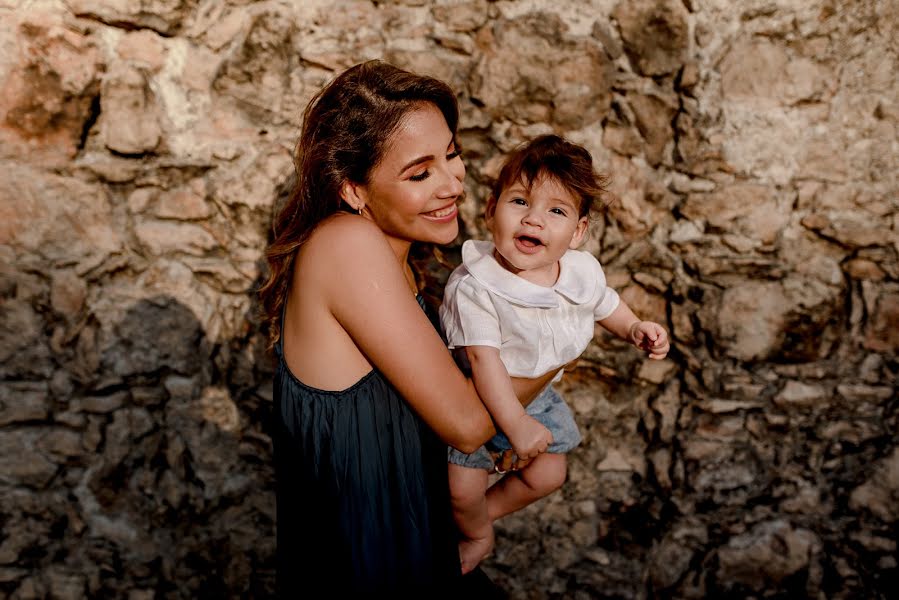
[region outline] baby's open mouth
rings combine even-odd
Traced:
[[[531,248],[539,246],[543,244],[541,240],[535,237],[527,236],[523,235],[516,238],[521,244],[527,247]]]

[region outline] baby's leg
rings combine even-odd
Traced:
[[[488,473],[483,469],[464,467],[449,462],[449,481],[452,505],[455,520],[463,537],[459,547],[462,573],[469,573],[492,550],[494,543],[494,534],[491,520],[488,515],[486,496]]]
[[[565,454],[544,453],[533,459],[523,470],[509,473],[488,489],[486,496],[488,514],[491,522],[518,510],[547,495],[561,487],[566,477],[567,459]]]

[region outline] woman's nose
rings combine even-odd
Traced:
[[[438,191],[438,196],[446,198],[460,196],[463,194],[464,188],[461,179],[464,178],[464,167],[459,174],[459,169],[454,169],[450,167],[444,170],[444,179]]]

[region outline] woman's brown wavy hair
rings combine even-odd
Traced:
[[[341,186],[347,181],[363,185],[368,183],[371,172],[383,157],[395,132],[405,116],[425,103],[433,104],[441,111],[455,137],[458,123],[458,105],[454,94],[447,84],[434,78],[415,74],[378,60],[373,60],[350,67],[317,93],[305,109],[301,133],[295,153],[296,182],[285,204],[273,221],[273,240],[265,252],[270,273],[259,292],[270,333],[270,343],[274,344],[280,337],[280,319],[292,278],[294,260],[297,250],[308,238],[317,225],[337,211],[349,209],[340,196]]]

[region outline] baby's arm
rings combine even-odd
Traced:
[[[667,331],[659,324],[649,321],[641,321],[626,304],[623,300],[619,300],[618,305],[608,317],[598,321],[607,330],[648,353],[649,358],[659,360],[664,359],[670,348]]]
[[[470,346],[466,348],[474,382],[479,395],[499,428],[507,435],[517,456],[525,459],[532,458],[545,451],[547,447],[553,440],[551,432],[544,426],[527,414],[517,397],[510,377],[497,348],[486,346]]]

